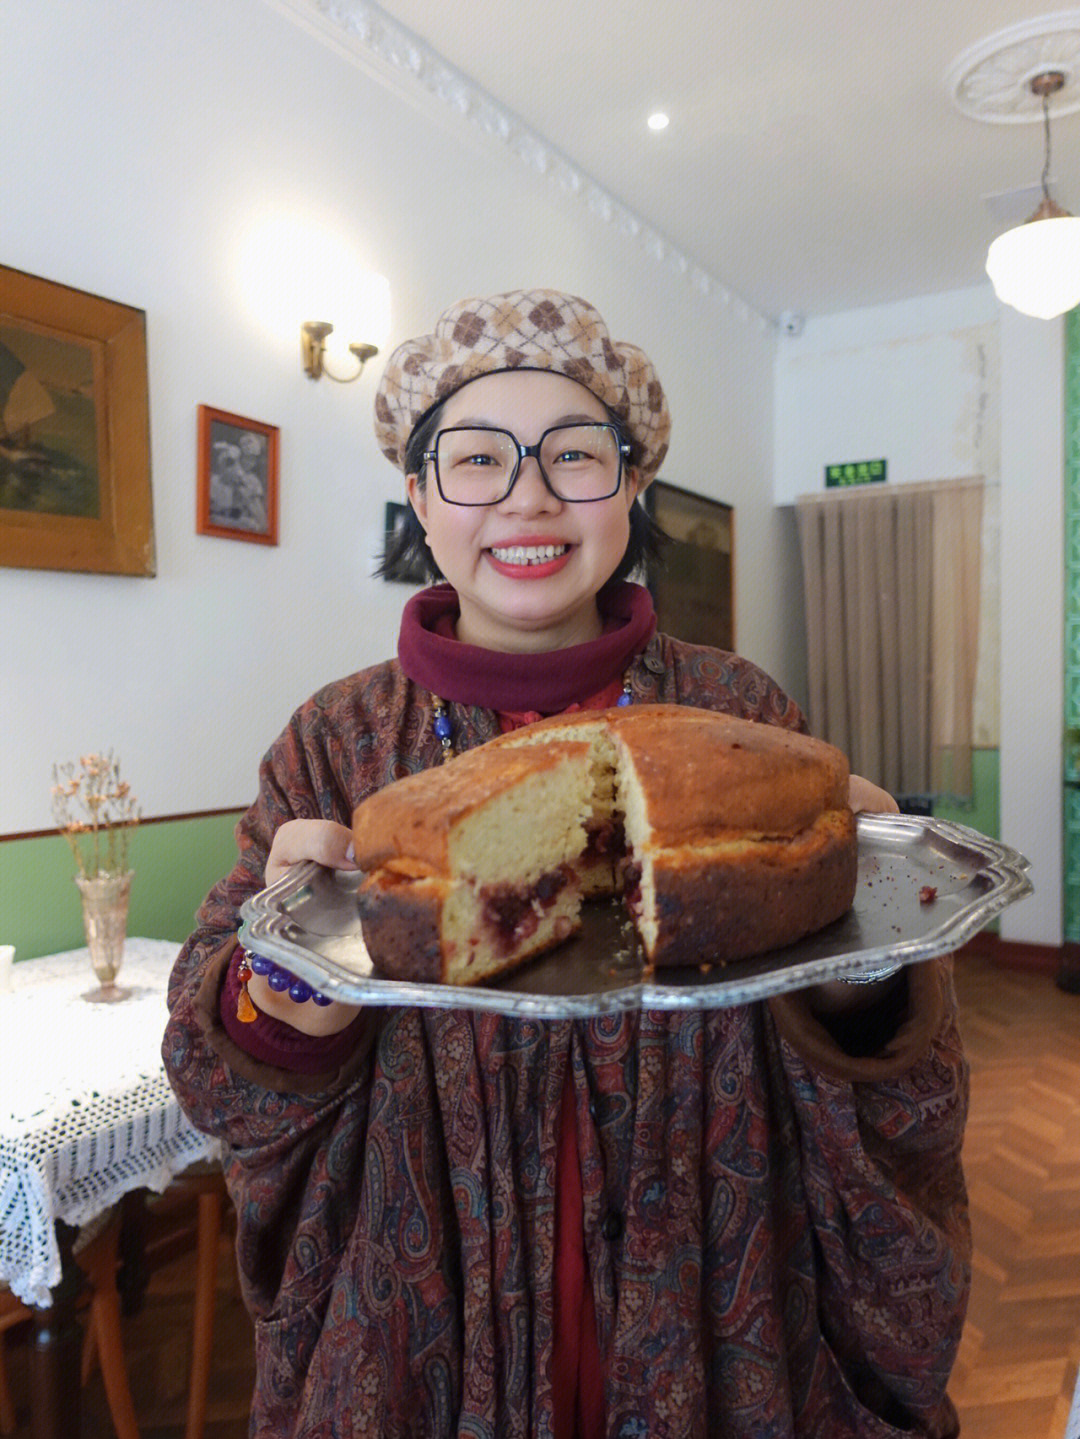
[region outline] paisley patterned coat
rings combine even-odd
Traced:
[[[606,1371],[605,1401],[609,1439],[893,1439],[958,1433],[946,1386],[958,1343],[969,1283],[969,1237],[960,1156],[967,1088],[948,963],[931,961],[908,969],[907,996],[874,1053],[860,1057],[821,1026],[796,995],[738,1008],[539,1022],[461,1010],[371,1009],[358,1022],[354,1049],[335,1072],[311,1075],[268,1068],[244,1052],[222,1028],[218,1004],[243,899],[260,888],[273,830],[291,816],[347,820],[361,797],[399,776],[439,762],[429,700],[391,661],[326,687],[303,706],[263,761],[259,798],[237,828],[241,854],[233,873],[210,892],[172,976],[164,1057],[174,1088],[195,1124],[226,1141],[228,1182],[238,1211],[238,1268],[256,1328],[257,1378],[250,1432],[254,1439],[542,1439],[550,1434],[556,1120],[568,1068],[575,1097],[588,1262]],[[633,667],[634,700],[698,704],[792,727],[800,712],[761,671],[737,657],[655,636]],[[468,748],[498,732],[492,712],[453,705],[454,728]]]

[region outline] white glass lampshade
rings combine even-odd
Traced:
[[[997,237],[989,247],[985,267],[999,299],[1024,314],[1041,319],[1056,318],[1080,303],[1080,218],[1075,218],[1050,201],[1046,201],[1031,219]]]

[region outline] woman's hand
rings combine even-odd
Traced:
[[[899,813],[899,806],[892,795],[860,776],[852,774],[849,781],[849,805],[853,813]]]
[[[296,864],[312,861],[334,869],[357,869],[352,853],[352,834],[347,827],[330,821],[316,820],[294,820],[285,822],[276,831],[265,867],[265,879],[268,886],[280,879]],[[258,1010],[312,1036],[327,1036],[343,1030],[359,1011],[359,1006],[336,1002],[326,1006],[294,1003],[288,995],[272,991],[265,977],[253,974],[248,984],[249,995]]]
[[[313,860],[328,868],[341,869],[357,869],[352,853],[352,835],[349,828],[331,821],[299,819],[285,822],[276,831],[265,867],[265,879],[268,887],[284,876],[293,865]]]

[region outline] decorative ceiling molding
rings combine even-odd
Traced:
[[[1043,108],[1041,99],[1031,89],[1031,82],[1037,75],[1056,70],[1064,76],[1064,86],[1050,98],[1049,107],[1052,117],[1062,116],[1080,110],[1080,10],[1068,10],[1027,20],[1005,28],[968,48],[952,63],[945,80],[955,105],[965,114],[977,120],[998,124],[1042,122]]]
[[[490,139],[500,142],[520,163],[586,207],[592,216],[614,227],[619,234],[636,242],[648,257],[745,323],[767,330],[776,326],[604,188],[553,145],[415,35],[388,16],[373,0],[267,0],[272,6],[362,68],[371,69],[374,61],[379,77],[410,99],[409,88],[420,87],[429,97]]]

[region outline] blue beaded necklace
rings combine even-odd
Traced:
[[[441,760],[444,764],[455,756],[452,725],[443,700],[433,693],[431,697],[434,719],[431,727],[441,746]],[[633,704],[631,677],[631,669],[627,668],[623,677],[623,689],[616,702],[618,707],[625,707]]]

